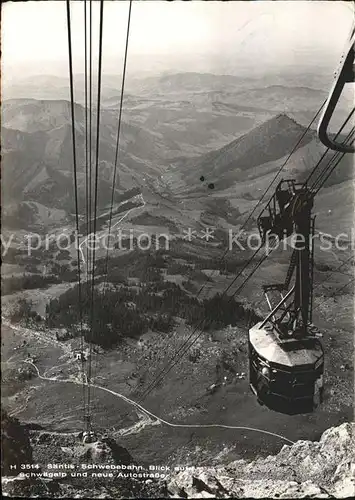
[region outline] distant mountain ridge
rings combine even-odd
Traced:
[[[290,118],[285,114],[280,114],[275,117],[265,122],[217,151],[208,154],[196,165],[207,174],[212,173],[216,170],[219,174],[229,170],[234,167],[243,170],[277,159],[292,151],[298,139],[304,134],[303,138],[299,145],[300,148],[311,141],[315,136],[314,131],[308,131],[294,120]]]
[[[23,98],[3,102],[1,135],[3,183],[6,187],[3,191],[3,202],[8,203],[18,200],[30,200],[46,205],[50,203],[54,207],[72,210],[73,176],[73,154],[71,112],[70,102],[65,100],[40,100]],[[117,194],[146,184],[146,176],[154,178],[160,173],[159,163],[165,148],[159,138],[142,128],[123,122],[121,129],[119,163],[116,180]],[[100,190],[99,203],[106,204],[111,195],[112,174],[115,156],[117,129],[117,117],[115,113],[103,110],[101,117],[99,154]],[[75,104],[75,121],[76,155],[80,196],[84,198],[85,166],[86,159],[85,146],[85,109],[79,104]],[[96,135],[93,130],[92,148],[93,168],[95,168]]]
[[[324,148],[317,138],[316,130],[308,129],[284,112],[271,115],[267,110],[253,111],[253,104],[246,100],[244,107],[229,107],[226,113],[216,105],[216,97],[202,93],[201,103],[202,111],[194,104],[199,113],[192,112],[188,101],[173,101],[165,107],[165,100],[143,99],[137,101],[137,110],[127,112],[122,123],[116,187],[116,201],[132,188],[144,193],[144,199],[149,201],[147,210],[154,206],[153,217],[162,215],[160,208],[163,199],[168,201],[171,217],[181,220],[192,214],[197,221],[202,213],[225,220],[237,219],[252,206],[296,145],[296,149],[284,169],[284,174],[302,180],[322,155]],[[72,132],[70,102],[63,100],[40,100],[23,98],[3,102],[2,141],[3,204],[34,202],[49,208],[63,209],[68,213],[73,213],[73,177]],[[100,135],[99,174],[99,210],[107,205],[110,199],[117,130],[117,110],[102,109]],[[75,104],[79,201],[80,211],[85,209],[85,112],[83,106]],[[345,158],[328,183],[341,183],[353,177],[351,162]],[[223,215],[224,205],[211,205],[210,200],[219,199],[232,201],[233,216]],[[189,198],[189,208],[185,210],[180,198]],[[245,121],[237,132],[239,115]],[[209,151],[195,155],[193,151]],[[207,184],[213,184],[214,189],[210,191]],[[192,80],[198,77],[193,73]],[[273,85],[272,92],[278,89]],[[211,135],[209,127],[214,128]],[[46,213],[44,208],[39,214]]]
[[[210,182],[214,183],[219,190],[229,186],[231,182],[241,181],[247,177],[248,172],[255,167],[282,158],[293,150],[299,140],[298,148],[302,148],[316,138],[316,133],[312,130],[307,130],[293,119],[284,114],[278,114],[225,146],[217,150],[197,158],[180,162],[176,170],[186,186],[187,191],[193,190],[195,186],[200,186],[199,177],[203,176]],[[174,192],[174,172],[168,182],[170,187]]]

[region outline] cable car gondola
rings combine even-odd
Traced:
[[[279,183],[274,194],[258,219],[258,227],[263,240],[270,233],[281,239],[297,235],[286,278],[284,283],[263,286],[270,312],[265,320],[253,326],[249,331],[249,383],[259,402],[273,410],[289,414],[305,413],[313,411],[322,401],[323,393],[324,351],[321,343],[312,330],[313,266],[314,260],[312,243],[314,234],[314,218],[312,214],[313,200],[320,187],[315,188],[317,182],[309,189],[307,181],[302,185],[291,179]],[[354,81],[355,28],[353,29],[350,39],[333,86],[319,122],[318,131],[319,138],[325,146],[341,153],[355,153],[355,147],[350,143],[339,143],[328,136],[328,125],[345,84]],[[270,295],[280,294],[277,304],[273,306]],[[337,163],[328,170],[323,180],[327,179]],[[290,288],[294,276],[294,285]]]
[[[293,414],[310,412],[322,402],[323,388],[324,352],[320,341],[309,327],[312,317],[313,259],[313,250],[311,246],[311,240],[314,234],[314,219],[311,214],[314,194],[312,190],[292,180],[283,180],[279,183],[273,196],[258,219],[258,226],[263,239],[272,234],[279,238],[288,238],[297,235],[294,241],[291,259],[285,282],[280,284],[270,284],[263,287],[270,312],[265,320],[253,326],[249,331],[249,383],[259,402],[273,410],[289,414]],[[275,295],[280,297],[274,306]]]
[[[268,325],[264,326],[260,323],[249,330],[249,373],[250,387],[257,397],[260,404],[264,404],[271,409],[283,413],[292,414],[312,412],[322,401],[323,391],[323,378],[324,356],[323,348],[320,341],[316,338],[311,336],[300,339],[280,339],[278,333],[274,327]]]

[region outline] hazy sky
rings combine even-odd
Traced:
[[[155,57],[160,60],[164,60],[178,71],[183,69],[184,60],[193,64],[194,58],[198,61],[200,57],[210,58],[212,66],[225,59],[242,65],[264,67],[298,64],[309,66],[328,66],[332,68],[337,62],[341,54],[353,21],[353,4],[338,1],[316,2],[312,1],[278,2],[265,1],[251,2],[212,2],[194,1],[190,2],[138,1],[133,3],[129,54],[131,61],[148,61]],[[49,73],[55,66],[67,68],[67,39],[66,6],[64,1],[30,1],[26,2],[8,2],[2,5],[2,60],[5,77],[23,71],[35,73]],[[106,1],[104,8],[104,64],[107,71],[112,71],[121,60],[123,52],[127,25],[128,1]],[[73,47],[76,72],[83,72],[84,36],[83,1],[72,2]],[[95,30],[93,44],[97,48],[98,18],[99,2],[93,2]]]

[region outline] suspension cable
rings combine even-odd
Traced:
[[[326,273],[329,275],[325,277],[324,278],[324,279],[319,282],[318,283],[315,288],[315,289],[319,287],[320,287],[321,284],[328,280],[331,276],[337,272],[344,266],[353,259],[354,259],[354,256],[352,254],[350,257],[340,264],[337,268],[330,272],[330,274]],[[341,274],[345,274],[347,273],[343,273]]]
[[[208,326],[211,322],[211,320],[207,321],[205,318],[197,325],[186,341],[185,341],[176,354],[172,359],[173,363],[169,365],[167,364],[163,373],[163,369],[156,379],[146,389],[141,397],[141,401],[147,397],[151,392],[165,377],[171,370],[183,357],[191,348],[203,334],[206,326]],[[238,289],[237,291],[239,291],[244,287],[246,283],[250,278],[269,256],[274,249],[272,249],[269,253],[265,254],[260,260],[257,265]],[[228,298],[227,305],[235,298],[236,292]],[[199,332],[188,346],[188,341],[192,339],[197,330],[201,330]],[[259,251],[262,247],[257,250]],[[220,296],[223,297],[223,294]]]
[[[319,115],[325,105],[326,99],[320,107],[305,130],[304,131],[299,139],[289,154],[284,162],[276,173],[274,177],[261,197],[258,202],[249,215],[246,221],[244,222],[243,227],[245,227],[247,223],[260,205],[263,200],[268,192],[271,188],[277,178],[299,146],[304,138]]]
[[[129,1],[129,6],[125,47],[123,68],[121,90],[119,108],[118,122],[115,155],[113,176],[112,183],[111,197],[110,210],[109,222],[108,237],[108,243],[106,251],[106,270],[105,272],[106,276],[103,291],[103,295],[106,295],[106,290],[108,279],[108,272],[109,250],[109,244],[111,233],[114,198],[116,186],[116,180],[118,161],[119,155],[120,135],[122,118],[122,114],[124,93],[126,74],[127,63],[128,49],[129,38],[130,32],[131,12],[132,8],[132,0]]]
[[[270,182],[267,187],[263,194],[260,198],[257,203],[253,208],[246,219],[243,223],[239,230],[240,235],[245,227],[246,227],[252,216],[260,205],[271,188],[297,149],[310,129],[312,125],[318,117],[326,102],[325,100],[315,114],[305,130],[303,132],[284,162],[283,162]],[[207,283],[204,283],[198,292],[196,297],[198,297],[205,287]],[[218,262],[222,262],[226,255],[227,255],[228,249],[227,249],[222,256]],[[232,287],[235,281],[235,279],[231,284]]]
[[[78,278],[78,299],[79,307],[80,329],[80,340],[81,352],[83,352],[83,315],[82,304],[81,281],[81,263],[79,241],[79,215],[78,192],[77,169],[76,144],[75,121],[74,83],[73,78],[72,38],[71,33],[71,23],[70,0],[66,0],[67,25],[68,39],[69,70],[70,90],[71,111],[72,133],[73,159],[73,170],[74,192],[75,205],[76,225],[76,242],[77,256]],[[85,418],[85,389],[83,385],[83,404],[84,420]],[[82,377],[84,382],[84,361],[81,354]]]
[[[87,107],[88,103],[87,82],[87,0],[84,0],[85,35],[85,161],[86,195],[86,217],[87,233],[91,229],[92,175],[91,171],[92,163],[91,155],[92,151],[91,137],[92,129],[92,27],[92,0],[90,0],[90,33],[89,54],[90,61],[89,66],[90,80],[89,85],[90,89],[89,102],[90,111],[89,126],[90,133],[88,138],[88,120]],[[70,88],[72,129],[73,155],[74,185],[76,220],[76,232],[78,264],[78,292],[81,334],[81,348],[83,352],[83,322],[81,288],[81,267],[79,239],[79,215],[75,128],[75,114],[72,51],[70,7],[70,0],[66,0],[67,11],[69,57]],[[103,11],[103,0],[100,0],[100,24],[99,45],[97,111],[94,201],[93,232],[96,238],[97,225],[99,153],[101,92],[102,68]],[[109,239],[111,231],[115,188],[119,153],[120,134],[127,59],[132,0],[130,0],[122,82],[119,112],[115,160],[112,184],[109,226]],[[90,398],[92,363],[92,345],[94,330],[94,324],[95,258],[96,243],[92,253],[91,310],[91,323],[90,350],[88,376],[88,403],[89,426],[90,428]],[[281,166],[264,193],[243,224],[241,230],[245,227],[283,169],[321,111],[325,103],[321,107],[285,161]],[[337,158],[335,154],[322,174],[323,179],[317,189],[317,194],[343,157],[345,153],[341,153]],[[228,292],[238,278],[253,260],[261,248],[260,246],[243,268],[223,292],[221,298]],[[271,252],[260,259],[257,265],[231,297],[235,296],[267,258]],[[199,334],[187,348],[183,349],[187,342],[178,350],[175,357],[184,349],[183,355],[202,334],[203,330]],[[106,277],[104,291],[106,289],[108,274],[108,250],[107,248],[106,263]],[[154,387],[149,390],[150,385],[142,396],[146,397]],[[355,277],[341,289],[337,293],[354,281]],[[87,249],[87,258],[89,266],[89,249]],[[348,121],[355,110],[354,109],[346,121]],[[84,415],[85,413],[85,396],[84,398]],[[189,338],[197,331],[197,327]],[[221,260],[226,256],[226,250]],[[341,133],[340,129],[335,138]],[[177,360],[168,371],[178,362]],[[202,292],[203,286],[197,296]],[[336,163],[331,165],[336,159]],[[317,185],[320,177],[316,181]]]
[[[330,166],[331,166],[331,170],[321,184],[317,188],[316,195],[318,192],[329,177],[333,171],[339,163],[345,154],[346,153],[335,153],[324,170],[324,171],[328,171],[329,167]],[[238,288],[234,293],[234,297],[238,292],[240,292],[250,278],[260,266],[268,256],[273,250],[273,248],[270,252],[261,259],[255,268],[248,276],[245,280]],[[354,128],[349,134],[347,139],[343,142],[345,143],[348,138],[353,134]],[[339,158],[336,163],[332,166],[333,160]],[[347,119],[346,123],[349,120]]]
[[[88,42],[87,29],[87,0],[84,0],[84,87],[85,127],[85,199],[86,221],[86,235],[89,235],[89,222],[90,218],[89,207],[89,167],[88,163],[89,159],[89,153],[88,149],[89,145],[88,132],[89,134],[88,125],[88,80],[87,56],[88,58],[87,49]],[[82,377],[84,378],[85,369],[84,348],[83,338],[80,347],[80,354],[82,366]],[[86,384],[83,383],[84,413],[84,423],[86,416]],[[86,276],[88,271],[89,259],[89,247],[87,244],[86,259]],[[87,293],[87,286],[85,286],[84,293]]]
[[[323,301],[316,306],[313,310],[314,311],[320,307],[330,299],[336,296],[348,286],[352,283],[355,282],[355,277],[350,280],[344,285],[339,289],[337,290]]]
[[[143,393],[141,400],[146,398],[149,394],[156,386],[170,371],[179,361],[198,339],[202,335],[206,320],[202,320],[197,326],[178,350],[175,356],[174,355],[170,362],[166,364],[156,379],[152,381]],[[263,263],[268,257],[274,249],[273,249],[261,259],[256,266],[237,289],[232,296],[232,298],[243,289],[246,284],[251,277]],[[243,271],[255,257],[257,252],[262,248],[260,246],[256,251],[243,269],[235,278],[232,282],[223,293],[222,296],[229,290],[236,280],[242,273]],[[195,333],[203,324],[202,330],[190,344],[189,346],[186,346]],[[349,120],[349,116],[342,128],[343,129],[345,125]],[[332,161],[335,154],[328,164],[327,168]],[[346,153],[342,153],[343,156]],[[175,361],[172,363],[171,365],[171,361]],[[323,103],[322,107],[325,105]],[[317,164],[315,168],[319,165]],[[271,187],[269,185],[268,189]]]
[[[320,166],[323,160],[326,156],[330,150],[329,146],[324,152],[323,154],[307,178],[305,182],[305,186],[307,186],[310,180]],[[334,137],[334,140],[336,140],[352,117],[355,111],[355,107],[350,113],[347,118],[344,122],[339,130]],[[322,172],[321,172],[315,181],[316,182],[322,174]]]
[[[88,367],[88,431],[91,427],[91,410],[90,406],[91,400],[92,355],[93,351],[94,327],[96,326],[95,321],[95,299],[94,295],[95,289],[95,264],[96,242],[97,219],[98,197],[98,182],[99,160],[100,121],[101,95],[102,65],[102,51],[103,29],[103,20],[104,0],[100,0],[100,16],[99,39],[98,70],[97,108],[96,143],[95,171],[94,194],[94,208],[93,231],[95,238],[95,242],[92,253],[92,273],[91,296],[91,323],[90,328],[91,332],[90,339],[90,353]]]
[[[316,195],[331,175],[346,153],[336,152],[332,159],[322,173],[322,174],[317,180],[312,188],[315,189],[315,193]],[[352,135],[354,135],[355,128],[354,126],[343,143],[349,145],[353,144],[354,140],[350,141]],[[333,160],[334,164],[332,166]]]
[[[204,329],[207,320],[203,318],[193,330],[186,340],[181,345],[173,356],[165,365],[158,376],[160,378],[164,371],[169,367],[170,363],[177,359],[180,359],[180,353],[184,352],[185,346],[187,346],[189,342],[195,334],[197,330]],[[223,298],[229,290],[234,283],[238,277],[242,275],[244,271],[252,261],[260,250],[261,245],[252,255],[247,262],[239,272],[237,275],[224,291],[221,295],[221,298]],[[145,398],[151,391],[151,385],[153,389],[155,386],[154,380],[143,392],[142,398]],[[176,362],[172,365],[175,366]]]
[[[89,144],[88,137],[88,82],[87,74],[88,72],[87,63],[87,51],[88,40],[87,33],[87,0],[84,0],[84,89],[85,123],[85,175],[86,213],[86,235],[90,234],[89,233],[89,174],[88,167],[89,155],[88,148]],[[89,245],[87,245],[86,260],[88,266],[89,252]]]
[[[298,147],[301,143],[304,138],[311,128],[312,125],[318,117],[326,102],[324,101],[311,120],[307,127],[303,132],[298,140],[285,160],[279,168],[256,205],[251,211],[239,230],[240,235],[246,226],[249,221],[256,210],[258,208],[276,180],[283,170]],[[241,270],[232,280],[222,295],[226,294],[234,284],[251,262],[254,258],[260,249],[260,247],[248,261]],[[200,288],[195,297],[198,298],[206,286],[206,281]],[[178,351],[179,353],[182,348],[183,349],[186,344],[193,335],[195,330],[189,337],[182,345]],[[218,262],[221,263],[227,254],[228,250],[227,248]],[[213,272],[212,275],[213,278]]]

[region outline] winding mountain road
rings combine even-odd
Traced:
[[[170,427],[195,429],[200,428],[219,428],[239,430],[255,432],[261,433],[273,436],[285,441],[289,444],[294,444],[294,442],[284,436],[268,431],[251,427],[239,426],[234,426],[215,423],[209,424],[187,424],[170,422],[154,414],[135,401],[119,393],[112,390],[96,384],[90,384],[91,387],[104,391],[123,400],[141,411],[141,412],[157,421]],[[59,383],[72,383],[78,385],[89,385],[88,383],[83,384],[77,380],[69,379],[58,379],[54,377],[46,377],[41,375],[37,366],[31,362],[26,360],[22,362],[32,365],[36,371],[39,378],[43,380]]]
[[[134,198],[139,199],[142,203],[142,205],[135,207],[133,207],[126,212],[111,228],[111,231],[120,223],[131,213],[136,210],[141,209],[145,207],[146,203],[142,194],[141,192],[140,194],[135,196]],[[87,243],[88,239],[89,239],[90,235],[87,235],[85,239],[79,244],[79,248],[82,259],[84,264],[86,264],[86,262],[82,246]],[[108,229],[103,233],[102,237],[108,234]],[[126,202],[130,200],[125,200],[126,201],[122,203],[124,204]]]

